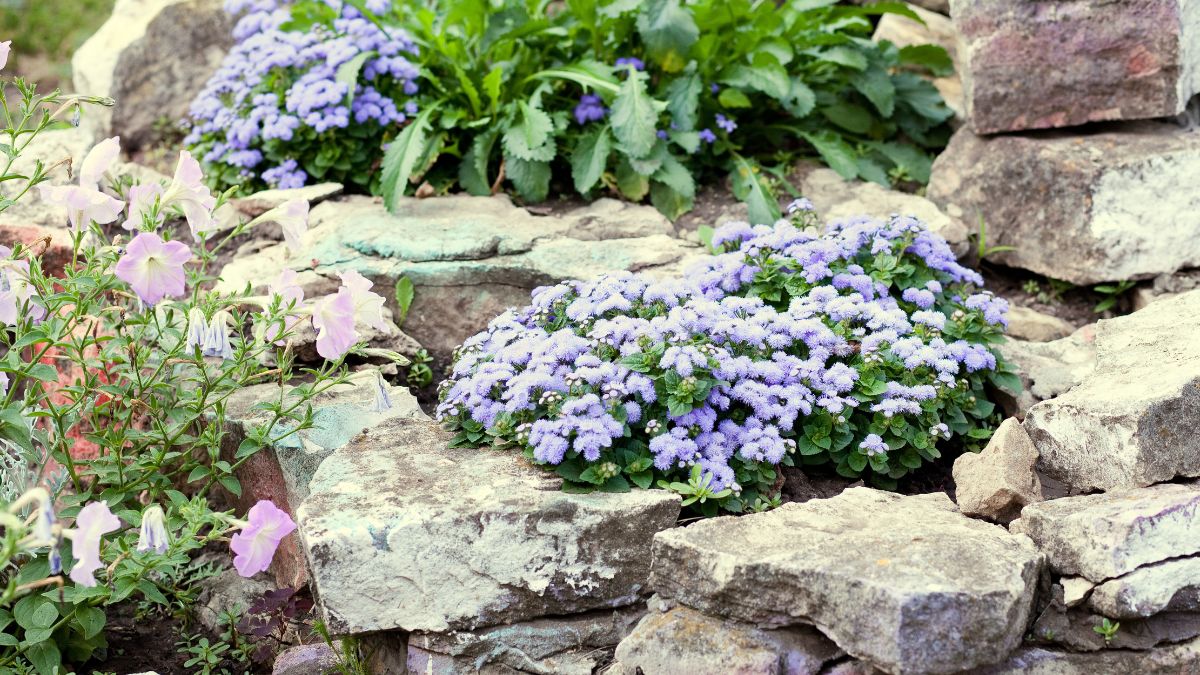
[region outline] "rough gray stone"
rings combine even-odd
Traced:
[[[1181,477],[1200,476],[1200,457],[1195,430],[1200,428],[1200,319],[1200,289],[1157,303],[1130,315],[1099,322],[1096,329],[1097,367],[1079,385],[1054,399],[1040,402],[1029,410],[1024,425],[1040,454],[1039,469],[1077,491],[1107,490],[1148,485]]]
[[[577,615],[554,617],[473,631],[445,633],[412,633],[408,639],[407,668],[414,673],[437,673],[441,675],[495,675],[517,673],[541,673],[559,675],[591,675],[612,650],[633,628],[645,613],[644,607],[636,606],[614,610],[600,610]]]
[[[959,53],[969,116],[977,134],[1078,125],[1089,122],[1164,117],[1181,113],[1192,95],[1200,92],[1200,7],[1186,0],[1131,0],[1115,3],[1085,0],[951,0],[951,15],[961,36]]]
[[[999,522],[1006,523],[1018,517],[1023,506],[1043,500],[1040,480],[1034,468],[1039,454],[1016,418],[1008,418],[999,426],[981,453],[964,453],[955,460],[953,470],[958,508],[966,515],[979,516]]]
[[[675,238],[671,224],[654,209],[605,199],[560,215],[536,216],[514,205],[505,197],[452,196],[403,200],[397,215],[389,214],[377,199],[352,197],[322,203],[312,210],[303,253],[289,258],[281,244],[234,260],[223,270],[220,288],[263,287],[285,267],[311,271],[304,278],[306,290],[346,270],[354,269],[377,283],[377,291],[390,298],[395,282],[403,275],[413,282],[416,292],[403,329],[438,358],[447,359],[452,350],[507,308],[527,304],[532,288],[571,278],[587,278],[623,270],[662,274],[677,274],[687,262],[704,254],[700,246]]]
[[[617,665],[610,672],[626,675],[634,675],[639,672],[657,675],[716,675],[728,673],[743,675],[817,675],[828,661],[844,654],[836,645],[810,626],[795,626],[771,630],[711,616],[683,606],[677,606],[650,612],[618,647],[616,653]]]
[[[310,482],[310,493],[296,516],[319,601],[332,632],[344,633],[397,629],[436,632],[464,630],[632,604],[646,591],[653,534],[674,525],[681,507],[678,495],[664,491],[640,490],[624,494],[567,494],[560,491],[561,478],[527,463],[519,453],[448,448],[452,436],[433,422],[394,419],[367,431],[325,459]]]
[[[1190,611],[1200,609],[1200,557],[1187,557],[1169,560],[1141,567],[1123,576],[1103,583],[1095,587],[1089,599],[1089,607],[1103,615],[1115,618],[1126,618],[1145,617],[1165,611]]]
[[[324,642],[293,646],[283,651],[277,656],[273,665],[272,675],[323,675],[334,672],[340,657],[335,649],[341,644],[335,640],[333,648]]]
[[[1029,308],[1018,306],[1011,306],[1008,315],[1008,327],[1006,333],[1009,337],[1034,342],[1048,342],[1067,337],[1077,330],[1072,324],[1060,318],[1039,312]]]
[[[1096,583],[1127,574],[1144,565],[1200,552],[1200,489],[1191,485],[1167,484],[1131,490],[1060,498],[1027,506],[1013,529],[1030,536],[1047,556],[1052,570],[1061,575],[1081,575]]]
[[[1108,642],[1095,628],[1103,626],[1104,617],[1082,608],[1067,609],[1060,603],[1055,603],[1039,615],[1029,631],[1031,641],[1060,646],[1075,651],[1085,652],[1112,649],[1147,650],[1160,645],[1180,642],[1200,636],[1200,614],[1179,612],[1160,613],[1146,618],[1121,619],[1117,630]]]
[[[1193,639],[1179,644],[1168,645],[1143,651],[1110,650],[1086,653],[1076,653],[1051,650],[1039,647],[1023,647],[1001,664],[974,671],[972,675],[1193,675],[1200,670],[1200,639]]]
[[[881,217],[897,214],[913,216],[924,222],[934,232],[945,238],[958,255],[966,253],[968,246],[968,230],[960,220],[948,216],[929,200],[918,195],[887,189],[874,183],[858,181],[847,181],[831,169],[815,168],[806,172],[801,180],[800,192],[810,199],[823,221],[828,222],[844,218],[865,215]]]
[[[1074,607],[1083,603],[1087,598],[1091,591],[1095,587],[1094,583],[1082,577],[1064,577],[1059,580],[1060,585],[1063,590],[1063,603],[1068,608]]]
[[[651,584],[660,594],[701,611],[771,627],[811,622],[847,652],[890,673],[947,673],[997,661],[1019,644],[1030,610],[1043,559],[1027,538],[1009,535],[1003,528],[963,516],[943,493],[904,497],[867,488],[852,488],[834,498],[787,505],[765,514],[717,518],[660,533],[655,539]]]
[[[236,615],[248,609],[251,604],[265,593],[276,588],[260,575],[249,578],[242,577],[234,569],[227,567],[227,560],[221,561],[227,568],[216,576],[205,579],[199,583],[201,589],[196,606],[195,615],[199,623],[214,634],[219,634],[228,627],[222,617],[224,612],[232,612]],[[200,558],[193,563],[194,566],[213,561]]]
[[[118,0],[110,18],[74,55],[72,62],[75,89],[82,94],[112,97],[117,104],[110,108],[87,107],[82,124],[102,136],[121,135],[123,149],[130,152],[156,140],[155,126],[162,120],[173,123],[185,118],[193,98],[217,68],[232,44],[233,19],[224,11],[222,0]]]
[[[338,183],[320,183],[299,188],[285,189],[268,189],[240,198],[235,199],[231,202],[240,213],[249,218],[254,218],[293,199],[302,198],[309,202],[310,206],[323,202],[341,195],[345,187]]]
[[[1023,383],[1022,393],[1008,407],[1009,413],[1023,418],[1031,407],[1039,401],[1059,396],[1078,384],[1096,368],[1095,325],[1089,325],[1079,329],[1069,337],[1044,343],[1011,339],[998,346],[1005,359],[1016,366]]]
[[[1132,307],[1135,311],[1143,309],[1152,302],[1159,300],[1167,299],[1179,294],[1200,288],[1200,270],[1186,270],[1173,274],[1159,275],[1152,280],[1141,284],[1132,291]]]
[[[1095,130],[1085,134],[1041,133],[980,138],[966,129],[959,130],[935,162],[927,196],[948,215],[972,222],[981,215],[986,221],[988,246],[1011,246],[1015,249],[993,255],[997,262],[1083,285],[1153,276],[1200,264],[1200,238],[1194,235],[1200,224],[1200,193],[1193,189],[1193,176],[1200,172],[1200,132],[1161,122],[1142,122]]]

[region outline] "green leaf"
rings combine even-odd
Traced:
[[[730,109],[744,108],[748,108],[752,105],[750,100],[742,91],[730,87],[726,87],[721,90],[718,96],[718,101],[722,107]]]
[[[367,51],[358,54],[338,67],[335,76],[335,81],[346,86],[347,90],[345,104],[348,108],[352,103],[355,92],[360,71],[366,61],[378,55],[375,51]]]
[[[99,634],[106,622],[106,617],[104,611],[96,607],[84,606],[78,606],[75,611],[75,617],[82,631],[83,637],[87,639]]]
[[[937,89],[928,80],[911,73],[897,73],[891,77],[895,88],[897,100],[909,106],[918,114],[935,123],[949,119],[954,113],[945,103]]]
[[[490,108],[493,113],[497,111],[501,101],[501,91],[503,79],[503,69],[498,65],[492,68],[483,80],[484,91],[490,101]]]
[[[858,157],[856,160],[858,175],[864,179],[886,187],[890,187],[890,181],[886,170],[880,164],[869,158],[865,157]]]
[[[7,439],[22,448],[27,449],[32,449],[32,437],[29,423],[23,416],[19,405],[14,405],[0,411],[0,438]]]
[[[579,193],[584,194],[590,191],[599,181],[607,165],[611,149],[611,138],[607,127],[600,127],[581,135],[571,156],[572,176],[575,188]]]
[[[610,119],[614,134],[625,152],[632,157],[643,157],[650,153],[657,141],[656,130],[659,113],[666,105],[653,100],[648,94],[646,88],[646,74],[631,69],[613,104]]]
[[[645,471],[629,474],[629,479],[640,488],[645,489],[650,489],[653,479],[653,472],[649,470]]]
[[[922,183],[927,183],[930,178],[932,166],[932,160],[927,153],[915,146],[898,142],[884,142],[870,145],[885,156],[896,165],[902,168],[915,180]]]
[[[802,132],[801,135],[812,145],[828,166],[834,170],[845,179],[854,179],[858,173],[855,151],[837,135],[827,131],[812,133]]]
[[[17,616],[18,623],[28,629],[35,629],[40,628],[45,629],[50,627],[58,620],[59,616],[57,607],[52,603],[46,602],[37,607],[26,617],[27,623],[22,623],[21,616]]]
[[[59,379],[59,374],[56,368],[50,364],[40,363],[36,363],[28,370],[28,375],[33,378],[43,382],[55,382]]]
[[[17,646],[19,643],[18,639],[13,635],[4,631],[3,633],[0,633],[0,646]]]
[[[861,52],[851,47],[843,45],[838,45],[819,53],[816,57],[820,60],[848,67],[857,70],[866,70],[868,63],[867,57]]]
[[[442,103],[436,103],[427,106],[392,142],[385,153],[382,166],[381,188],[386,206],[393,213],[397,208],[401,197],[405,194],[408,185],[426,154],[426,146],[428,142],[428,133],[431,128],[430,120],[434,112]]]
[[[34,644],[25,650],[24,655],[34,666],[41,675],[53,675],[61,666],[61,655],[57,645],[52,641],[48,640]]]
[[[488,174],[488,167],[498,131],[490,130],[475,135],[470,147],[464,155],[459,166],[459,183],[471,194],[477,196],[487,196],[491,194],[491,185]]]
[[[740,155],[734,154],[734,168],[731,174],[733,192],[738,199],[747,203],[751,224],[772,224],[781,217],[777,201],[755,164]]]
[[[665,154],[658,170],[653,173],[652,178],[668,186],[688,200],[695,197],[695,185],[692,175],[685,165],[670,154]]]
[[[506,168],[506,175],[521,196],[526,200],[532,202],[539,202],[544,200],[548,194],[551,175],[550,164],[546,161],[529,161],[510,155],[505,155]]]
[[[54,631],[50,628],[37,628],[27,629],[23,637],[23,641],[30,644],[37,643],[50,639],[52,636]]]
[[[517,104],[522,115],[520,122],[509,127],[504,134],[503,143],[506,154],[523,160],[547,162],[554,158],[556,150],[551,136],[554,126],[550,116],[540,109],[540,103],[533,101],[528,102],[522,101]]]
[[[789,113],[798,118],[802,118],[810,114],[815,107],[816,101],[815,94],[800,77],[792,78],[790,94],[782,103]]]
[[[570,494],[588,494],[596,491],[596,486],[588,483],[582,483],[564,480],[562,487],[562,492]]]
[[[395,297],[398,307],[398,313],[394,320],[398,326],[402,326],[414,298],[415,294],[415,287],[411,279],[406,276],[401,276],[397,281],[395,287]]]
[[[877,63],[851,78],[852,85],[872,103],[883,117],[891,117],[894,111],[896,91],[889,72]]]
[[[606,479],[600,476],[595,465],[591,465],[579,475],[580,481],[590,483],[596,485],[600,485],[604,483]]]
[[[675,78],[668,86],[666,90],[667,100],[667,111],[676,127],[681,130],[692,130],[696,127],[699,98],[703,88],[703,83],[699,75],[692,73]]]
[[[865,135],[869,132],[874,121],[874,117],[866,108],[852,103],[839,102],[822,108],[821,113],[825,118],[834,124],[853,133]]]
[[[726,84],[760,92],[777,100],[783,100],[789,97],[792,90],[792,83],[789,79],[787,71],[780,64],[772,62],[761,65],[751,66],[737,65],[727,70],[722,74],[721,81]]]
[[[954,71],[953,61],[946,49],[940,45],[928,44],[922,44],[902,47],[899,52],[900,63],[919,66],[927,68],[933,76],[944,77],[952,75]]]
[[[691,209],[693,205],[693,199],[681,193],[671,186],[657,181],[652,181],[650,189],[651,202],[655,208],[670,220],[674,220]]]
[[[690,11],[681,6],[680,0],[648,0],[641,3],[636,23],[639,34],[646,46],[648,54],[658,62],[665,72],[679,72],[686,62],[686,56],[691,47],[699,37],[699,29]]]
[[[616,174],[618,190],[628,199],[635,202],[640,201],[646,196],[650,187],[648,177],[639,174],[632,166],[627,158],[622,157],[618,164]]]
[[[852,470],[856,472],[862,472],[866,467],[868,463],[867,457],[860,453],[855,452],[848,455],[846,459],[847,463]]]

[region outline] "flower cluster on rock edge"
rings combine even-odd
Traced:
[[[531,305],[505,313],[460,348],[437,413],[468,444],[516,445],[537,463],[554,467],[569,481],[621,489],[691,475],[695,466],[713,493],[729,492],[722,505],[735,511],[766,494],[779,464],[829,464],[844,476],[865,475],[884,487],[939,456],[937,443],[955,435],[971,440],[986,438],[995,407],[985,398],[984,383],[998,373],[997,354],[987,345],[1002,338],[1007,302],[983,291],[979,274],[958,264],[947,243],[914,218],[895,216],[888,219],[855,218],[832,224],[827,235],[782,220],[773,227],[730,224],[715,232],[713,245],[728,248],[678,279],[657,281],[625,272],[589,282],[572,281],[534,291]]]

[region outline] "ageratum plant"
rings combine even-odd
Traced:
[[[383,134],[387,153],[359,138],[362,151],[382,158],[381,174],[355,178],[358,185],[380,190],[390,206],[425,182],[436,192],[460,189],[482,196],[507,188],[532,203],[554,194],[615,194],[637,202],[647,199],[672,218],[692,207],[697,185],[730,177],[736,195],[749,204],[751,222],[770,223],[779,217],[774,180],[799,157],[817,157],[848,178],[860,177],[883,184],[928,180],[931,150],[945,145],[951,113],[923,74],[949,72],[951,62],[943,49],[932,45],[904,47],[871,41],[871,16],[891,11],[919,20],[903,4],[838,5],[833,1],[778,3],[743,0],[650,1],[444,0],[430,2],[339,0],[259,1],[258,6],[291,6],[291,28],[303,35],[342,35],[347,13],[363,13],[405,46],[410,35],[417,51],[405,55],[420,72],[416,116],[390,124]],[[374,80],[375,41],[351,44],[361,52],[338,71],[348,87],[360,62],[359,87],[368,84],[394,102],[411,93],[412,79]],[[277,143],[280,154],[314,139],[337,146],[344,143],[351,125]],[[301,72],[266,61],[259,69],[276,90],[285,90]],[[268,129],[270,123],[242,113],[246,125]],[[346,116],[350,110],[331,93],[329,103]],[[236,72],[227,67],[229,87],[239,87]],[[211,139],[220,139],[221,125],[211,125]]]
[[[991,345],[1002,340],[1007,302],[981,290],[979,274],[958,264],[947,244],[912,217],[860,218],[834,223],[823,236],[783,220],[773,227],[732,224],[718,230],[713,240],[724,251],[679,280],[657,281],[628,274],[537,289],[530,306],[504,314],[462,345],[442,391],[438,414],[463,445],[512,447],[562,476],[568,489],[625,490],[657,484],[681,492],[705,514],[765,507],[777,502],[779,466],[829,467],[841,475],[889,488],[949,450],[970,449],[989,437],[998,418],[987,396],[987,384],[1019,386]]]

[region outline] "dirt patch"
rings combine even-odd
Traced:
[[[979,269],[985,280],[985,287],[999,296],[1008,300],[1012,305],[1024,307],[1064,320],[1078,328],[1104,318],[1109,318],[1129,313],[1133,310],[1128,295],[1121,297],[1111,309],[1098,313],[1094,311],[1098,303],[1104,299],[1103,295],[1085,287],[1077,287],[1021,270],[985,262]]]

